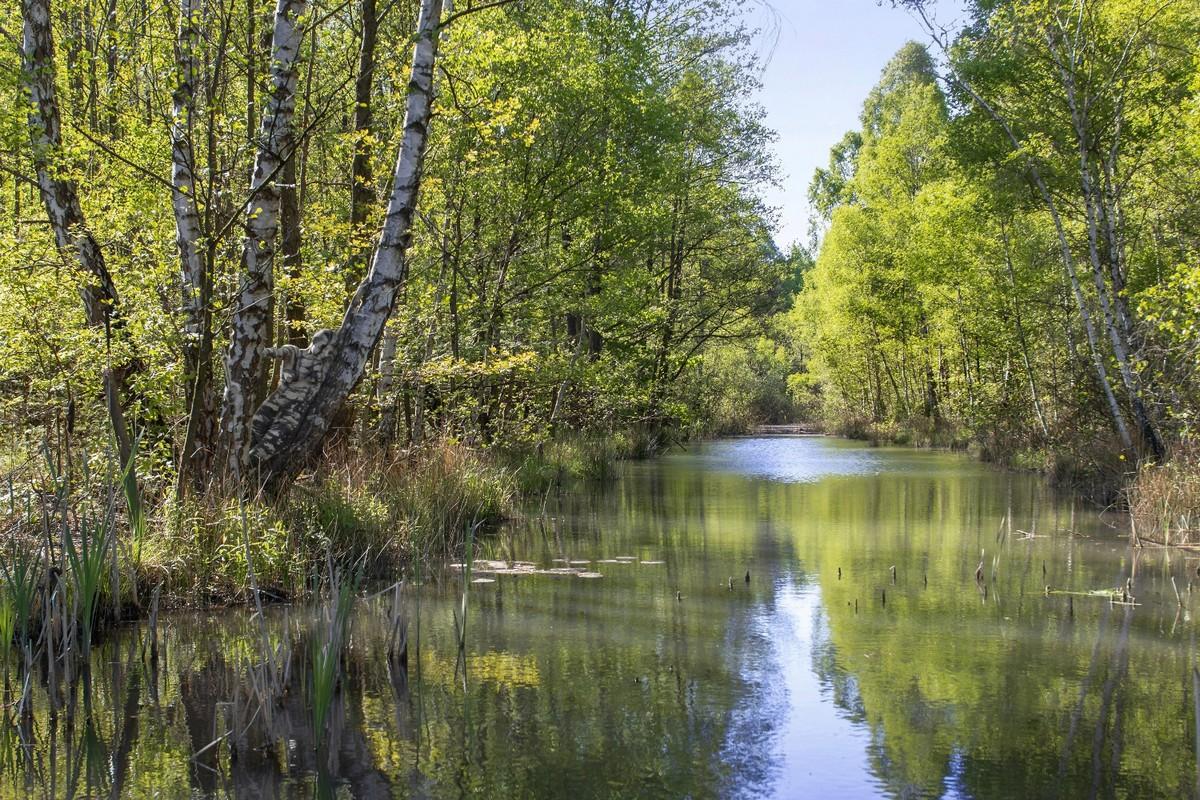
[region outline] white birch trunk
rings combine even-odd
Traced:
[[[172,154],[172,201],[180,260],[184,341],[183,345],[188,415],[180,477],[180,486],[207,471],[211,434],[212,403],[210,373],[205,345],[208,329],[207,267],[203,250],[201,221],[196,201],[196,187],[193,166],[195,162],[193,139],[195,108],[195,90],[198,71],[199,23],[200,11],[196,0],[180,0],[180,16],[176,48],[177,84],[174,92],[171,134]]]
[[[30,100],[29,125],[33,156],[40,193],[59,251],[79,263],[88,279],[79,289],[89,325],[104,331],[107,339],[121,324],[119,298],[99,245],[86,224],[74,182],[56,175],[53,162],[62,149],[61,122],[55,85],[54,51],[49,0],[22,0],[23,39],[22,44],[22,78]],[[126,391],[123,366],[108,362],[102,373],[105,398],[118,447],[118,455],[123,466],[128,466],[126,481],[130,488],[136,488],[136,474],[131,462],[131,442],[123,411],[122,397]]]
[[[230,343],[225,357],[226,381],[222,408],[221,431],[227,473],[236,480],[242,480],[249,457],[250,425],[255,407],[266,391],[265,349],[271,345],[273,309],[273,268],[279,224],[280,192],[277,184],[284,162],[294,155],[293,121],[297,80],[297,63],[303,36],[301,16],[306,12],[307,0],[278,0],[274,17],[270,88],[261,124],[246,213],[246,233],[243,246],[241,279],[231,323]]]
[[[407,273],[406,252],[410,242],[433,98],[432,85],[438,42],[437,34],[443,6],[442,0],[421,0],[417,34],[406,100],[404,128],[384,224],[368,273],[352,298],[340,326],[318,350],[316,342],[301,355],[311,361],[313,369],[294,371],[295,380],[283,380],[254,418],[255,439],[252,454],[264,480],[276,484],[296,471],[327,433],[334,416],[361,379],[373,349],[380,338]]]
[[[391,397],[395,376],[395,360],[398,349],[398,333],[385,327],[381,345],[379,349],[379,379],[376,389],[376,402],[380,410],[380,417],[376,429],[377,436],[385,443],[389,443],[394,436],[396,423],[396,400]],[[357,107],[366,110],[365,125],[369,131],[370,115],[370,86],[363,83],[362,76],[374,68],[374,54],[375,30],[370,31],[370,61],[367,60],[368,30],[364,27],[363,48],[361,52],[359,82],[356,86]],[[419,444],[424,412],[423,388],[418,386],[415,392],[412,441]],[[440,304],[446,257],[446,243],[444,235],[442,242],[443,272],[439,279],[434,315],[426,340],[424,361],[428,360],[431,348],[437,309]],[[453,14],[453,0],[442,0],[442,14],[447,17]],[[355,188],[359,187],[358,153],[356,154],[354,174]],[[368,4],[374,13],[374,0],[363,0],[364,26]],[[352,224],[361,225],[362,218],[356,220],[352,214]],[[364,179],[369,179],[369,172],[363,172]],[[356,115],[356,130],[359,130],[359,121]],[[374,201],[374,194],[371,188],[370,200]],[[430,91],[435,86],[431,79]],[[369,159],[365,164],[369,170]]]
[[[1085,210],[1088,244],[1088,254],[1095,287],[1119,373],[1133,409],[1135,422],[1155,458],[1162,459],[1164,451],[1155,426],[1142,399],[1141,383],[1132,366],[1133,348],[1130,339],[1133,330],[1132,317],[1122,296],[1123,280],[1120,270],[1120,250],[1114,227],[1109,219],[1101,228],[1106,206],[1092,171],[1090,138],[1088,128],[1090,101],[1079,96],[1075,75],[1080,66],[1080,56],[1073,55],[1069,66],[1059,59],[1055,61],[1066,94],[1078,151],[1081,191]],[[1049,34],[1046,42],[1054,53],[1056,40]],[[1102,258],[1102,249],[1110,261],[1107,270]],[[1112,277],[1111,299],[1106,272]],[[1070,49],[1073,54],[1078,52],[1077,44]]]

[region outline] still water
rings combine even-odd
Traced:
[[[389,595],[356,601],[341,689],[334,699],[325,747],[317,749],[309,700],[305,609],[272,607],[266,632],[278,656],[290,659],[292,689],[270,710],[256,709],[250,669],[262,660],[263,629],[248,610],[174,616],[160,623],[163,648],[156,667],[143,654],[144,625],[110,635],[96,654],[88,681],[56,699],[77,709],[52,720],[44,686],[37,690],[33,723],[0,734],[0,797],[15,797],[624,797],[871,798],[1193,797],[1197,787],[1192,583],[1200,593],[1196,559],[1179,551],[1132,549],[1122,520],[1050,491],[1035,477],[998,471],[955,455],[865,446],[812,436],[727,439],[624,468],[615,483],[533,503],[526,518],[478,545],[481,560],[535,563],[541,570],[473,574],[490,582],[468,584],[465,655],[458,659],[455,614],[462,604],[463,575],[449,566],[406,591],[411,649],[406,672],[385,658]]]

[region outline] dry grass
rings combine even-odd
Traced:
[[[1200,543],[1200,444],[1189,442],[1175,448],[1169,461],[1161,465],[1146,465],[1141,468],[1127,491],[1130,509],[1136,528],[1136,535],[1142,540],[1168,545],[1191,545]]]

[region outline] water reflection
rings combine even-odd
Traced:
[[[358,601],[326,735],[313,732],[310,615],[303,609],[269,609],[265,629],[246,611],[171,616],[163,627],[160,658],[148,658],[145,627],[132,626],[106,638],[87,671],[68,680],[35,668],[30,713],[16,713],[24,671],[10,658],[0,736],[0,797],[764,797],[1183,797],[1196,795],[1192,597],[1197,563],[1181,552],[1130,549],[1117,523],[1048,493],[1034,477],[997,472],[952,455],[864,447],[824,439],[780,437],[719,442],[652,462],[629,465],[616,485],[566,497],[484,545],[482,557],[552,567],[574,560],[605,577],[591,581],[568,574],[498,574],[492,584],[470,584],[467,651],[459,660],[452,608],[461,600],[461,577],[452,571],[406,594],[411,624],[408,669],[389,662],[387,596]],[[262,705],[264,634],[291,688]]]

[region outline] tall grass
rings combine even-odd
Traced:
[[[21,642],[29,640],[33,614],[42,571],[39,555],[13,545],[0,563],[0,575],[3,579],[3,587],[0,596],[0,639],[5,646],[11,644],[18,635]]]
[[[553,439],[534,450],[511,453],[508,457],[523,492],[530,494],[542,493],[576,479],[604,481],[615,477],[618,462],[626,460],[646,457],[654,452],[654,443],[651,436],[644,431],[631,430],[589,434]]]
[[[329,582],[330,597],[320,610],[312,631],[311,648],[310,696],[314,729],[318,743],[323,743],[327,732],[327,725],[340,678],[343,650],[347,640],[357,578],[339,576],[330,563]]]
[[[391,575],[403,565],[420,558],[445,556],[461,548],[463,531],[476,520],[497,521],[513,514],[518,495],[514,472],[480,452],[449,440],[434,440],[421,447],[389,456],[378,452],[349,452],[336,455],[322,472],[305,477],[281,500],[205,497],[172,500],[162,511],[161,524],[149,526],[138,569],[142,586],[164,585],[164,595],[221,602],[250,599],[247,566],[251,559],[262,590],[276,597],[302,594],[324,570],[327,553],[338,563],[357,562],[369,553],[361,568],[365,578]],[[242,542],[243,514],[251,532],[249,547]]]
[[[497,522],[513,512],[518,492],[515,477],[511,470],[498,465],[486,455],[448,440],[438,440],[411,453],[406,463],[393,469],[383,478],[382,489],[386,493],[398,519],[409,531],[420,552],[428,554],[450,554],[463,544],[463,534],[472,524]]]
[[[1169,545],[1191,545],[1200,543],[1200,446],[1195,442],[1187,442],[1176,447],[1167,463],[1143,465],[1127,489],[1127,496],[1134,525],[1134,534],[1138,539]]]
[[[68,525],[63,528],[64,549],[66,554],[72,591],[72,606],[83,635],[83,653],[88,653],[91,647],[101,591],[106,570],[109,548],[115,546],[114,528],[108,515],[98,518],[86,517],[82,520],[76,535]]]

